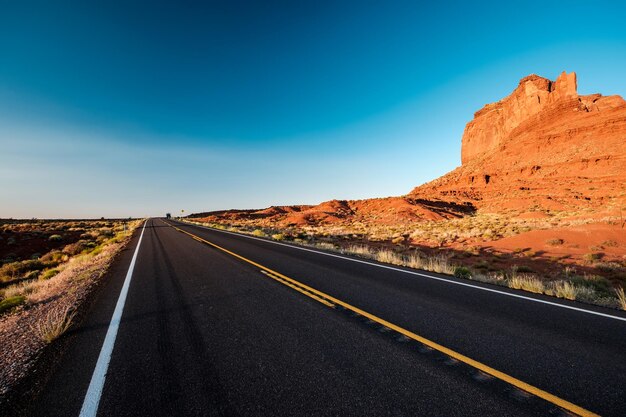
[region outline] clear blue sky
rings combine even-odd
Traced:
[[[571,1],[560,4],[527,1],[513,2],[286,1],[160,2],[109,1],[43,2],[0,1],[0,217],[83,217],[160,215],[170,212],[263,207],[276,204],[315,203],[334,198],[347,199],[401,195],[459,165],[462,130],[477,109],[510,93],[521,77],[533,72],[553,79],[563,70],[578,72],[580,93],[626,94],[626,7],[619,1]]]

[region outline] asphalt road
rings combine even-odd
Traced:
[[[306,415],[361,416],[461,416],[566,415],[553,402],[537,397],[344,308],[328,306],[262,273],[259,267],[182,233],[158,219],[149,219],[144,230],[97,409],[97,416],[195,416],[199,415],[288,416]],[[179,228],[414,333],[594,413],[609,416],[626,416],[626,321],[482,290],[486,288],[516,294],[528,294],[476,283],[469,286],[429,278],[266,241],[170,221]],[[85,319],[66,336],[68,346],[27,413],[34,416],[78,416],[83,406],[119,296],[139,240],[139,231],[128,249],[115,261],[104,285]],[[626,318],[623,313],[558,300],[557,303]],[[528,296],[537,300],[555,300],[540,296]]]

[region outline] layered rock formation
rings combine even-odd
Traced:
[[[505,140],[512,131],[522,123],[551,105],[562,100],[573,99],[577,97],[577,85],[575,73],[566,74],[564,71],[555,82],[533,74],[522,79],[512,94],[502,100],[495,103],[485,105],[482,109],[476,112],[472,121],[467,124],[462,140],[462,152],[461,156],[463,165],[473,158],[496,147]]]
[[[440,178],[416,188],[407,196],[353,201],[333,200],[314,206],[289,206],[273,207],[263,210],[236,210],[195,215],[210,221],[250,220],[262,225],[296,226],[358,222],[365,224],[406,224],[423,220],[442,220],[463,216],[478,209],[497,211],[511,208],[524,210],[537,208],[573,211],[588,208],[592,210],[626,208],[626,103],[620,96],[578,95],[576,74],[564,72],[554,81],[535,75],[524,77],[511,95],[478,111],[467,125],[462,140],[462,166]]]
[[[563,73],[553,82],[536,74],[523,78],[512,94],[499,102],[487,105],[476,113],[474,119],[467,124],[462,140],[462,166],[440,178],[413,190],[410,196],[451,201],[471,201],[478,207],[485,207],[497,210],[509,207],[527,207],[538,206],[557,209],[569,209],[586,206],[595,206],[624,200],[626,177],[626,102],[619,96],[605,97],[599,94],[579,96],[576,87],[576,73]]]

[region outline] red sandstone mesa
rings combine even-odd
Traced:
[[[618,210],[626,205],[626,103],[620,96],[578,95],[576,74],[564,72],[554,81],[535,75],[526,76],[509,96],[478,111],[467,125],[462,139],[461,154],[462,165],[448,174],[416,188],[406,196],[352,201],[329,201],[316,206],[277,207],[256,211],[252,210],[206,213],[208,221],[256,219],[259,225],[297,225],[338,224],[353,221],[375,224],[403,224],[423,220],[443,220],[464,215],[472,208],[496,212],[508,209],[526,210],[532,208],[574,211],[586,208],[596,212],[603,210]]]
[[[505,208],[526,208],[534,206],[557,209],[569,209],[623,204],[626,180],[626,103],[620,96],[577,95],[576,73],[563,73],[553,82],[536,74],[523,78],[513,93],[499,102],[487,105],[476,113],[474,119],[467,124],[462,140],[462,166],[440,178],[414,189],[409,195],[455,201],[470,201],[478,207],[496,211]]]

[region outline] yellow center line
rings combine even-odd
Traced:
[[[293,284],[286,281],[264,270],[260,271],[265,274],[265,275],[277,281],[282,284],[287,286],[315,300],[329,307],[334,308],[335,305],[324,299],[306,291]]]
[[[168,223],[164,222],[171,227],[197,240],[235,257],[260,269],[273,279],[280,278],[286,284],[300,292],[328,306],[338,305],[357,313],[371,320],[389,328],[409,338],[421,343],[446,355],[529,393],[577,415],[588,417],[599,415],[509,375],[437,343],[432,341],[356,307],[289,277],[202,238]]]

